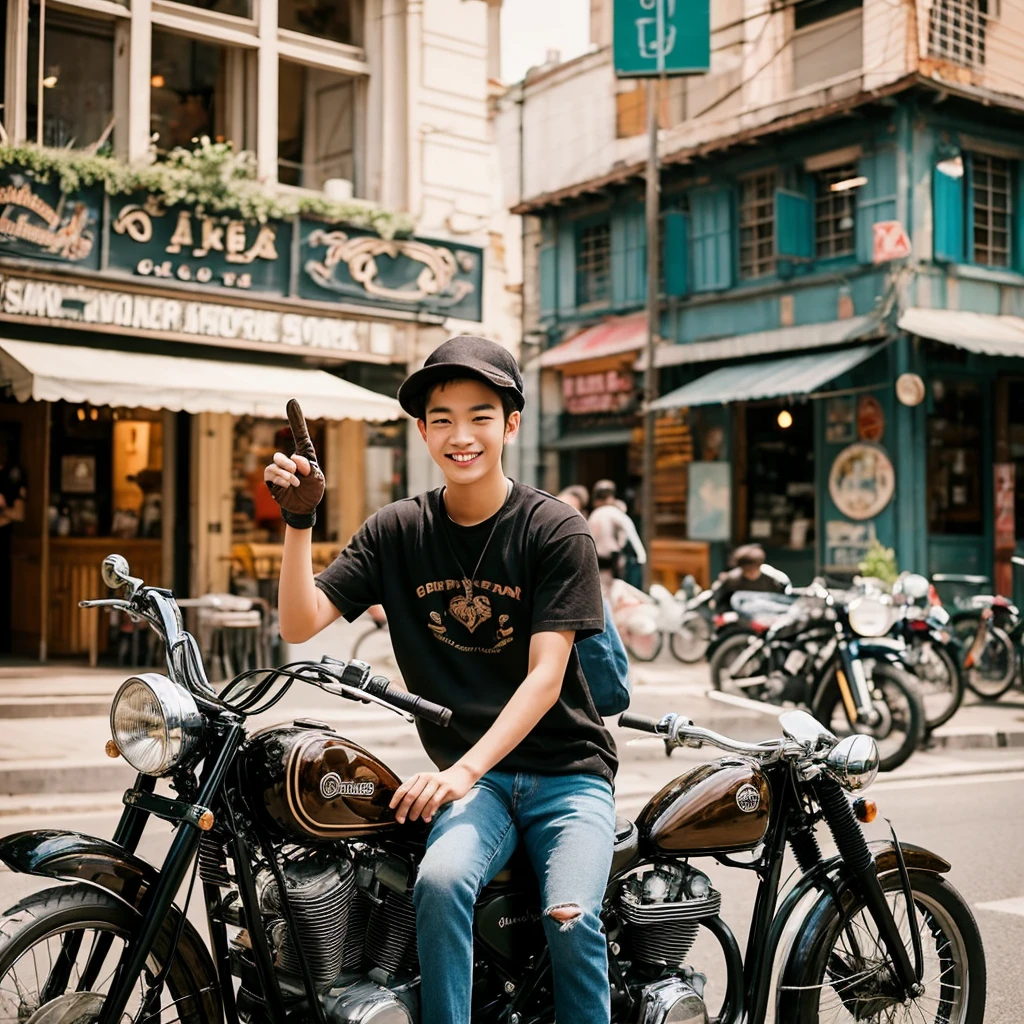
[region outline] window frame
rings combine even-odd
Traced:
[[[575,304],[577,309],[582,310],[605,308],[612,304],[612,220],[610,211],[578,220],[574,226],[574,264],[576,287]],[[603,230],[605,238],[604,251],[604,279],[601,296],[594,297],[584,283],[594,274],[594,268],[581,266],[584,235],[595,230]]]
[[[1016,204],[1021,198],[1015,195],[1015,180],[1019,163],[1012,158],[977,150],[968,150],[965,171],[964,206],[963,214],[964,220],[965,258],[970,264],[998,271],[1014,271],[1017,254],[1014,250],[1014,220]],[[988,243],[985,247],[991,256],[993,247],[991,237],[995,229],[992,222],[994,214],[1001,212],[1005,216],[1005,225],[1002,230],[1005,235],[1005,262],[982,261],[978,259],[975,237],[978,207],[976,201],[977,186],[976,179],[976,164],[980,161],[986,162],[988,166],[989,187],[987,194],[990,200],[994,193],[991,184],[993,162],[998,161],[1004,164],[1006,205],[1005,209],[1001,211],[990,205],[983,207],[988,213],[986,228],[988,235]]]
[[[775,253],[777,230],[775,219],[775,194],[780,185],[781,174],[778,167],[774,165],[746,173],[737,177],[736,206],[737,241],[736,256],[737,277],[740,282],[759,281],[776,276],[778,268],[778,262]],[[745,193],[748,188],[756,190],[758,179],[764,179],[767,183],[767,195],[748,200]],[[768,216],[759,215],[751,223],[744,223],[745,211],[760,208],[767,208]],[[767,239],[756,236],[757,227],[769,223],[772,228]],[[766,259],[759,258],[758,249],[767,242],[771,255]],[[753,261],[748,267],[744,264],[744,249],[753,249]],[[755,231],[751,244],[744,243],[744,230]]]
[[[833,192],[826,186],[832,183],[829,179],[839,181],[858,176],[858,166],[855,161],[849,164],[836,165],[813,172],[813,195],[814,205],[812,222],[814,262],[822,262],[856,257],[857,209],[857,187],[840,192]],[[824,200],[830,205],[830,211],[827,218],[837,222],[842,213],[834,208],[837,204],[844,203],[852,224],[844,234],[848,235],[849,247],[838,251],[833,248],[828,252],[822,252],[820,245],[822,237],[819,233],[819,224],[822,220],[821,207]],[[841,234],[828,234],[827,238],[834,241]]]

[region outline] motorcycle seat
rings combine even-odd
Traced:
[[[634,860],[639,850],[639,832],[634,822],[624,818],[616,817],[615,825],[614,842],[610,876],[616,875]],[[490,884],[498,886],[508,886],[516,884],[535,884],[532,866],[522,844],[519,844],[506,866],[498,873]]]

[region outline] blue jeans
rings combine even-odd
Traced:
[[[591,774],[550,776],[492,771],[483,777],[464,798],[446,807],[435,819],[415,885],[423,1024],[470,1024],[473,953],[473,908],[480,891],[507,863],[521,838],[540,885],[544,926],[551,957],[557,1024],[607,1024],[611,1015],[607,967],[607,942],[599,915],[609,876],[614,840],[615,803],[609,781]],[[561,923],[551,916],[551,910],[579,910],[576,918]]]

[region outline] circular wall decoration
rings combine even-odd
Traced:
[[[920,404],[925,397],[926,391],[924,381],[918,374],[908,372],[902,374],[896,379],[895,388],[897,398],[904,406],[914,407]]]
[[[893,465],[885,451],[874,445],[866,443],[854,443],[841,451],[834,460],[829,475],[829,493],[836,507],[841,514],[853,520],[864,520],[872,518],[881,512],[891,501],[895,487],[895,474]]]
[[[883,408],[878,399],[870,395],[862,395],[858,401],[857,410],[857,428],[858,436],[861,440],[876,443],[881,442],[885,429],[885,417]]]

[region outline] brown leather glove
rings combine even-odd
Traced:
[[[300,456],[308,460],[310,468],[308,475],[302,473],[297,464],[293,477],[298,480],[298,485],[266,482],[273,497],[282,508],[282,517],[288,525],[301,529],[310,529],[316,522],[315,509],[323,497],[326,485],[325,478],[318,464],[306,421],[297,400],[292,399],[287,402],[287,413],[294,444],[293,456]]]

